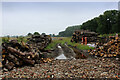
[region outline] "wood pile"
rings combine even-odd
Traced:
[[[41,56],[40,53],[41,55],[40,51],[35,51],[30,48],[29,47],[28,45],[24,45],[22,44],[23,42],[21,44],[17,42],[19,41],[16,40],[11,40],[10,42],[6,43],[2,43],[2,48],[3,46],[2,51],[2,62],[3,68],[5,68],[9,70],[12,70],[14,66],[15,67],[26,65],[30,65],[34,66],[35,63],[37,63]]]
[[[100,57],[115,57],[120,56],[120,39],[118,40],[113,40],[106,43],[102,45],[100,44],[99,46],[99,43],[96,43],[97,47],[93,50],[90,50],[88,51],[90,55],[92,55]]]
[[[48,35],[32,35],[32,37],[30,38],[28,38],[28,44],[32,45],[33,48],[38,48],[39,50],[43,50],[46,46],[47,48],[47,46],[52,40],[50,36]]]
[[[17,40],[10,40],[12,41],[2,43],[2,68],[4,69],[8,69],[9,71],[13,69],[15,67],[21,67],[27,65],[34,66],[34,64],[44,62],[49,62],[52,60],[48,58],[46,58],[48,59],[44,58],[44,53],[43,55],[42,51],[50,52],[50,50],[44,50],[45,47],[51,42],[51,38],[50,37],[45,35],[43,36],[39,35],[41,36],[32,36],[32,38],[27,39],[29,40],[28,43],[20,42],[19,44]]]
[[[82,37],[87,37],[87,42],[96,42],[97,40],[97,38],[98,34],[94,32],[91,32],[87,30],[78,30],[74,31],[71,41],[72,42],[77,42],[75,43],[80,42],[82,41]]]

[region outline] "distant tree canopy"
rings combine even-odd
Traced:
[[[34,35],[40,35],[39,32],[34,32]]]
[[[31,36],[32,34],[33,33],[28,33],[27,36]]]
[[[98,33],[103,34],[107,34],[111,33],[120,32],[120,30],[119,25],[120,27],[119,23],[120,25],[119,19],[120,21],[120,12],[116,10],[111,10],[109,11],[105,11],[103,15],[100,15],[100,16],[86,22],[82,24],[81,29],[85,29],[86,31],[86,29],[97,32]]]
[[[59,31],[59,36],[66,37],[68,37],[72,35],[74,31],[75,30],[79,30],[80,29],[80,25],[75,25],[77,26],[72,26],[65,29],[67,30],[60,32]]]
[[[40,34],[43,35],[47,35],[44,33]]]
[[[93,31],[101,34],[117,33],[120,33],[120,11],[114,10],[108,10],[110,11],[105,11],[102,16],[101,14],[99,17],[95,17],[94,19],[88,20],[86,23],[85,21],[82,25],[72,26],[65,29],[67,30],[60,32],[59,31],[59,36],[68,37],[68,36],[72,36],[72,35],[75,29],[76,30],[80,30],[81,29]]]

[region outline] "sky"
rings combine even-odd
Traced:
[[[36,32],[50,34],[57,34],[61,31],[63,31],[69,26],[77,25],[81,25],[82,23],[87,21],[88,20],[95,18],[93,17],[98,17],[101,13],[102,15],[104,11],[109,10],[117,10],[118,8],[118,3],[116,2],[3,2],[2,5],[2,36],[6,36],[8,35],[12,36],[19,35],[26,35],[30,32],[32,33]]]

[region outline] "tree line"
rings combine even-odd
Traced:
[[[120,11],[116,10],[108,10],[110,11],[106,11],[101,15],[99,15],[99,16],[87,21],[88,22],[85,22],[81,25],[71,26],[67,27],[65,31],[63,31],[59,32],[59,35],[57,36],[67,37],[72,36],[73,32],[76,30],[80,30],[80,29],[93,31],[98,33],[101,34],[117,33],[120,33]]]

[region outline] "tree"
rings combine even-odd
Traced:
[[[40,34],[43,35],[47,35],[44,33]]]
[[[120,11],[114,10],[108,10],[110,11],[106,11],[101,15],[85,22],[81,25],[71,26],[68,27],[64,30],[66,31],[62,31],[58,33],[60,34],[57,36],[61,36],[66,37],[72,36],[72,35],[75,30],[80,30],[80,29],[93,31],[101,34],[117,33],[119,33],[120,31]]]
[[[120,25],[118,25],[120,22],[120,17],[117,10],[108,10],[110,11],[105,11],[103,15],[99,15],[101,16],[95,18],[91,20],[89,20],[81,25],[81,29],[94,31],[95,32],[102,34],[106,34],[111,33],[120,32],[119,30],[120,30],[118,26]]]
[[[95,19],[89,20],[86,22],[82,24],[81,29],[86,30],[88,30],[96,32],[96,30],[98,26],[97,22],[97,18],[93,18]]]
[[[65,31],[63,31],[59,32],[59,35],[57,36],[64,37],[68,37],[72,36],[72,35],[75,30],[79,30],[81,26],[82,25],[78,25],[74,26],[70,26],[65,29]]]
[[[32,36],[32,33],[28,33],[27,36]]]
[[[55,34],[53,34],[52,37],[55,37]]]
[[[34,35],[40,35],[39,32],[34,32]]]

